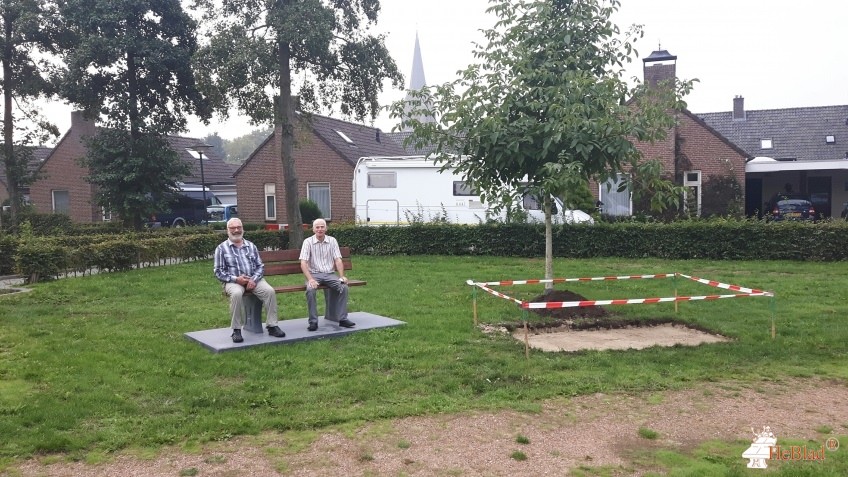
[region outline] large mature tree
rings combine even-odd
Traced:
[[[528,192],[542,198],[546,217],[546,278],[552,278],[551,198],[567,196],[591,178],[603,180],[627,166],[640,167],[640,155],[632,140],[649,141],[663,137],[675,121],[670,109],[683,106],[680,96],[689,89],[689,83],[676,83],[666,88],[629,87],[623,76],[624,65],[632,60],[633,44],[642,34],[638,26],[623,33],[609,18],[621,6],[619,0],[491,0],[489,8],[499,19],[494,27],[484,32],[488,45],[477,45],[474,54],[479,61],[461,72],[457,80],[440,86],[420,90],[412,100],[412,115],[403,110],[410,105],[399,102],[393,105],[393,116],[405,119],[402,126],[414,129],[408,141],[418,147],[433,145],[440,160],[464,175],[484,200],[494,203],[512,201],[511,195]],[[427,115],[439,118],[437,122],[423,123],[414,118]],[[627,103],[624,99],[636,97],[639,102]]]
[[[298,184],[293,155],[295,119],[295,107],[292,92],[296,89],[301,113],[339,107],[341,114],[361,120],[369,115],[374,119],[379,109],[377,98],[387,78],[396,87],[402,87],[402,77],[384,45],[383,37],[370,34],[370,27],[376,23],[380,7],[378,0],[198,0],[199,4],[206,7],[206,19],[214,36],[197,58],[198,68],[205,68],[209,74],[201,81],[209,96],[218,100],[218,111],[225,117],[232,106],[251,117],[254,124],[278,124],[282,127],[281,152],[287,218],[290,224],[300,224]],[[302,242],[303,232],[298,225],[290,228],[289,247],[298,248]]]
[[[2,156],[10,199],[12,221],[16,221],[22,201],[21,189],[33,179],[28,175],[27,164],[31,157],[31,146],[39,144],[50,136],[58,136],[58,129],[40,116],[34,100],[52,95],[51,73],[54,69],[51,59],[68,41],[58,17],[56,2],[48,0],[0,0],[0,61],[2,68],[3,118]],[[25,121],[16,121],[14,105],[18,107],[18,117]]]
[[[104,120],[105,125],[88,142],[89,152],[82,162],[91,171],[87,180],[96,186],[96,202],[120,216],[125,224],[140,228],[146,216],[167,206],[170,191],[175,190],[180,179],[190,172],[190,167],[168,144],[166,135],[185,130],[188,114],[208,118],[205,103],[195,84],[191,60],[196,51],[196,23],[183,9],[179,0],[66,0],[61,11],[77,37],[77,46],[66,55],[67,73],[63,82],[63,93],[69,101],[82,107],[88,118]]]

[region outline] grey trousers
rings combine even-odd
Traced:
[[[311,273],[312,277],[317,281],[319,285],[324,285],[328,287],[324,291],[326,299],[327,310],[325,310],[325,319],[338,322],[347,319],[348,315],[347,309],[348,293],[348,286],[339,280],[338,276],[334,273]],[[309,316],[308,320],[309,324],[318,322],[316,294],[318,289],[309,289],[308,286],[305,293],[307,302]],[[332,311],[337,316],[330,316]]]
[[[229,298],[230,303],[231,323],[233,329],[243,329],[245,321],[245,315],[243,298],[245,287],[235,283],[224,283],[224,292]],[[262,278],[256,285],[252,293],[262,302],[266,312],[266,326],[276,326],[278,322],[278,311],[276,293],[273,288]]]

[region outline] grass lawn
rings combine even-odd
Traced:
[[[695,382],[722,380],[754,381],[817,376],[848,379],[848,303],[848,267],[846,263],[589,260],[556,260],[554,269],[557,278],[680,272],[719,281],[776,292],[776,300],[760,297],[681,303],[677,315],[672,304],[619,306],[609,309],[629,318],[675,317],[733,338],[733,342],[689,348],[680,347],[627,351],[548,353],[534,351],[525,360],[523,344],[508,337],[484,334],[472,326],[471,290],[464,281],[542,278],[543,260],[479,257],[355,257],[351,278],[368,280],[369,285],[351,289],[350,311],[366,311],[407,322],[407,326],[356,333],[346,337],[214,354],[182,336],[184,332],[229,326],[227,306],[207,261],[69,279],[35,285],[32,293],[0,296],[0,463],[56,451],[81,458],[88,454],[175,444],[189,445],[264,431],[309,430],[405,416],[479,409],[514,409],[534,412],[544,399],[585,394],[659,390],[686,387]],[[593,299],[673,296],[676,283],[679,295],[708,295],[729,292],[680,279],[572,283],[559,286]],[[483,323],[518,322],[524,315],[515,304],[478,292],[478,314]],[[283,320],[307,316],[302,294],[278,295]],[[526,300],[542,292],[541,286],[499,287],[500,291]],[[300,276],[270,277],[271,284],[296,283]],[[771,319],[775,318],[777,338],[770,339]]]

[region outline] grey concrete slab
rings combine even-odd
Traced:
[[[190,332],[185,333],[186,338],[197,342],[215,353],[264,345],[271,345],[288,344],[300,341],[333,337],[338,337],[359,331],[372,329],[405,325],[405,322],[365,312],[351,312],[347,317],[357,325],[353,328],[341,328],[337,323],[320,318],[318,330],[311,332],[307,331],[308,322],[307,318],[284,320],[278,322],[279,327],[287,334],[284,338],[271,337],[265,331],[261,334],[243,330],[242,334],[244,339],[243,343],[233,343],[231,338],[232,328],[221,328]]]

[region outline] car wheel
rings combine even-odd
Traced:
[[[185,222],[181,219],[177,219],[172,223],[172,227],[175,228],[180,228],[185,226]]]

